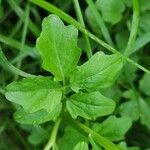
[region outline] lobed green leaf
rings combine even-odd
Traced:
[[[50,113],[44,110],[44,109],[37,111],[33,113],[28,113],[23,110],[25,109],[20,108],[22,109],[17,110],[14,114],[14,119],[18,122],[24,124],[28,124],[37,125],[53,120],[51,121],[56,121],[56,120],[59,116],[62,108],[62,104],[61,103],[55,107]]]
[[[113,24],[114,24],[118,23],[121,19],[122,18],[122,14],[125,9],[124,3],[120,0],[97,0],[96,3],[98,9],[100,10],[105,21],[109,22]]]
[[[143,77],[140,81],[140,90],[148,96],[150,96],[150,75],[145,73]]]
[[[132,121],[134,121],[138,120],[140,116],[140,112],[138,102],[138,100],[136,99],[132,100],[132,98],[130,101],[122,103],[119,108],[119,112],[121,115],[122,116],[126,116],[130,118],[131,118]]]
[[[101,52],[98,52],[90,58],[90,60],[85,63],[77,68],[78,69],[74,71],[71,77],[71,86],[73,90],[77,92],[81,89],[84,89],[89,91],[93,91],[108,87],[112,85],[118,76],[120,71],[121,71],[123,65],[123,61],[121,56],[117,54],[109,55],[107,55]]]
[[[131,121],[129,117],[124,117],[126,116],[118,118],[115,116],[111,116],[109,117],[105,120],[105,121],[100,124],[101,123],[97,123],[93,126],[94,130],[98,132],[107,138],[112,141],[118,141],[124,139],[125,134],[129,129],[132,125]]]
[[[65,26],[64,24],[58,16],[54,15],[49,15],[51,16],[46,17],[43,22],[42,25],[42,31],[40,36],[37,40],[36,46],[40,53],[43,61],[43,65],[42,65],[44,69],[52,73],[57,79],[58,80],[65,80],[65,78],[69,76],[71,72],[75,69],[76,65],[77,64],[80,57],[81,51],[77,46],[78,32],[78,31],[73,25]]]
[[[112,100],[100,94],[100,92],[93,92],[91,93],[80,93],[74,94],[68,101],[67,99],[66,105],[67,103],[67,108],[69,112],[73,118],[77,118],[77,116],[79,116],[83,117],[87,119],[96,119],[97,117],[104,116],[110,114],[114,111],[115,107],[115,102]]]
[[[62,92],[59,84],[53,81],[51,78],[47,77],[37,77],[33,78],[28,78],[24,79],[21,81],[17,82],[13,82],[6,87],[6,93],[5,95],[8,100],[17,104],[21,105],[24,109],[25,111],[29,113],[33,113],[42,109],[43,109],[49,113],[50,113],[54,110],[57,105],[61,103]]]
[[[150,99],[144,100],[141,98],[139,100],[140,114],[141,123],[144,125],[146,125],[150,130],[150,114],[149,116],[150,112]]]

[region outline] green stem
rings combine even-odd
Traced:
[[[128,41],[127,46],[124,53],[127,57],[128,56],[132,53],[132,48],[134,44],[136,37],[138,29],[139,21],[139,4],[138,0],[133,0],[133,16],[131,28],[130,36]]]
[[[95,144],[95,140],[94,142],[92,135],[90,133],[88,137],[89,137],[89,141],[91,144],[93,148],[94,146],[96,150],[100,149],[99,148],[97,144],[96,142]]]
[[[85,25],[82,14],[81,9],[79,3],[79,1],[77,0],[73,0],[75,9],[76,11],[77,16],[78,20],[81,24],[84,28],[85,26]],[[86,43],[86,52],[89,59],[92,55],[91,47],[89,39],[87,35],[85,34],[83,35]]]
[[[99,44],[105,48],[113,53],[119,54],[126,60],[131,63],[135,66],[147,73],[150,74],[150,71],[142,66],[138,64],[129,58],[127,58],[127,57],[123,55],[114,48],[109,45],[87,30],[78,22],[70,16],[56,7],[49,3],[42,0],[30,0],[31,2],[48,11],[49,12],[53,13],[57,15],[62,19],[68,23],[73,25],[79,30],[83,33],[90,37],[92,39]]]
[[[104,37],[108,44],[110,44],[113,48],[114,46],[114,45],[112,41],[111,37],[107,28],[103,20],[103,19],[97,9],[93,1],[94,0],[86,0],[87,3],[92,13],[94,18],[95,18],[97,23],[99,26]]]
[[[103,41],[97,37],[87,30],[78,22],[73,18],[58,8],[51,4],[45,1],[41,0],[30,0],[31,2],[44,9],[48,11],[49,12],[53,13],[57,15],[62,19],[68,23],[73,25],[79,30],[83,33],[90,37],[92,39],[96,42],[104,47],[108,50],[114,53],[119,53],[118,51]]]
[[[15,67],[10,63],[9,62],[5,56],[2,50],[1,51],[1,46],[0,49],[0,65],[5,69],[8,71],[12,72],[13,74],[17,74],[23,77],[35,77],[35,75],[30,74],[23,71]]]
[[[17,49],[21,51],[20,46],[21,48],[21,43],[19,41],[15,40],[14,39],[1,34],[0,35],[0,42],[1,42],[12,47]],[[28,46],[26,45],[25,45],[23,50],[22,48],[22,52],[23,52],[34,58],[38,57],[39,56],[36,49]]]
[[[27,33],[28,29],[27,31],[28,27],[27,29],[29,21],[30,10],[30,6],[31,5],[27,4],[25,14],[25,20],[23,29],[22,33],[21,46],[21,51],[20,51],[19,55],[23,54],[21,52],[22,51],[23,51],[25,44]],[[21,60],[17,62],[17,68],[21,69],[20,68],[22,63],[22,59],[19,59]],[[17,80],[18,79],[18,75],[15,75],[14,80]]]
[[[17,56],[13,59],[11,61],[12,64],[14,64],[20,61],[29,55],[26,55],[28,54],[23,53]]]
[[[99,134],[95,132],[94,131],[83,124],[78,122],[76,122],[76,125],[89,135],[90,133],[91,135],[96,142],[103,147],[108,150],[120,150],[116,145],[105,138]]]
[[[55,147],[56,138],[59,127],[60,123],[61,123],[61,119],[59,118],[56,122],[54,126],[49,140],[47,144],[44,148],[44,150],[49,150],[54,147]]]
[[[150,71],[144,67],[140,65],[132,60],[130,58],[126,57],[126,60],[131,63],[131,64],[135,66],[146,73],[150,74]],[[125,56],[124,55],[124,57],[125,57]]]
[[[64,118],[65,116],[65,118],[70,124],[71,125],[82,133],[85,132],[83,133],[87,136],[91,135],[94,141],[98,144],[104,148],[108,150],[120,150],[120,148],[119,148],[113,143],[104,137],[94,131],[88,127],[81,123],[74,120],[67,114],[65,114]]]

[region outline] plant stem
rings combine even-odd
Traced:
[[[87,136],[91,135],[94,141],[101,146],[108,150],[120,150],[120,148],[119,148],[113,143],[104,137],[94,131],[88,127],[81,123],[74,120],[67,114],[65,114],[64,117],[70,124],[72,126],[78,130],[82,133],[85,132],[83,133]]]
[[[33,3],[46,10],[49,12],[53,13],[57,15],[62,19],[68,23],[73,25],[79,30],[83,33],[90,37],[92,39],[104,47],[108,50],[114,53],[119,53],[118,51],[103,41],[91,33],[89,31],[73,18],[58,8],[51,4],[45,1],[41,0],[29,0]]]
[[[59,127],[59,126],[61,122],[61,118],[59,118],[56,122],[54,126],[49,140],[47,144],[44,148],[44,150],[49,150],[53,147],[55,146],[56,138]]]
[[[21,49],[19,55],[21,55],[24,48],[27,34],[28,28],[29,19],[30,11],[30,6],[31,5],[27,4],[25,14],[25,20],[23,29],[22,34],[21,44],[21,48],[19,49]],[[20,68],[22,63],[22,59],[19,59],[21,60],[17,62],[17,68],[21,69]],[[14,78],[14,80],[17,80],[18,79],[18,75],[15,75]]]
[[[150,74],[150,71],[144,67],[140,65],[129,58],[127,56],[126,59],[127,61],[135,66],[146,73]]]
[[[113,53],[119,54],[127,61],[131,63],[135,66],[142,70],[143,71],[149,74],[150,74],[150,71],[144,67],[138,64],[129,58],[125,56],[119,52],[114,48],[109,45],[87,30],[78,22],[70,16],[56,7],[49,3],[42,0],[30,0],[31,2],[48,11],[49,12],[53,13],[57,15],[62,19],[68,23],[73,25],[79,30],[83,33],[90,37],[92,39],[99,44],[105,48]]]
[[[82,14],[81,9],[79,3],[79,1],[77,0],[73,0],[75,9],[76,11],[77,16],[78,20],[81,24],[84,28],[85,26],[85,25]],[[92,55],[92,51],[90,50],[92,50],[88,36],[85,34],[83,35],[86,43],[86,51],[88,58],[89,59]]]
[[[94,18],[95,16],[95,19],[100,28],[103,35],[108,44],[110,44],[113,48],[114,46],[114,45],[112,41],[111,37],[107,28],[103,20],[103,19],[97,9],[93,1],[94,0],[86,0],[87,3],[93,15]]]
[[[89,135],[90,133],[91,135],[96,142],[103,147],[108,150],[120,150],[120,148],[119,148],[114,144],[99,134],[95,132],[94,131],[83,124],[78,122],[76,122],[76,125]]]
[[[0,35],[0,42],[1,42],[12,47],[17,49],[21,51],[22,50],[22,52],[23,52],[30,56],[34,58],[36,58],[40,55],[38,54],[36,49],[28,46],[26,45],[25,44],[24,49],[21,49],[20,50],[21,44],[19,41],[15,40],[14,39],[1,34]]]
[[[23,77],[35,77],[35,75],[30,74],[23,71],[15,67],[10,63],[9,62],[5,56],[2,50],[1,51],[1,46],[0,49],[0,65],[5,69],[8,71],[13,72],[11,73],[17,74]]]
[[[128,41],[127,46],[124,53],[126,56],[129,56],[132,52],[131,53],[132,49],[132,48],[134,44],[138,29],[139,21],[139,4],[138,0],[133,0],[133,16],[131,28],[130,36]]]

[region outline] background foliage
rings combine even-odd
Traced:
[[[66,43],[68,50],[72,49],[72,53],[66,53],[70,56],[69,59],[74,61],[69,64],[65,54],[62,58],[64,72],[63,74],[50,63],[41,65],[41,60],[47,61],[45,56],[41,54],[42,60],[37,50],[44,47],[44,52],[51,57],[49,53],[53,46],[46,45],[42,46],[43,42],[41,33],[42,27],[42,20],[50,14],[50,13],[28,1],[18,0],[0,0],[0,45],[4,53],[0,52],[0,144],[0,150],[4,150],[9,149],[13,150],[26,149],[43,149],[49,139],[55,121],[60,112],[61,103],[60,101],[61,93],[59,88],[60,84],[53,84],[50,78],[44,77],[41,81],[40,77],[36,79],[28,81],[30,79],[23,79],[24,83],[30,82],[31,84],[21,86],[17,81],[22,80],[22,76],[38,75],[49,76],[56,75],[56,80],[63,80],[64,76],[67,78],[71,77],[72,91],[87,90],[92,93],[83,96],[79,94],[73,95],[67,103],[67,108],[73,118],[75,118],[117,145],[124,150],[150,150],[150,74],[146,73],[139,69],[134,65],[128,62],[125,63],[120,74],[117,72],[122,67],[113,63],[118,56],[111,55],[110,64],[98,64],[98,60],[102,57],[106,61],[108,59],[106,54],[112,54],[102,46],[98,44],[79,31],[78,40],[77,38],[77,29],[73,27],[63,25],[60,19],[57,24],[51,24],[52,31],[48,34],[52,34],[53,39],[66,50]],[[98,37],[116,49],[121,53],[125,51],[132,28],[131,26],[132,22],[133,5],[131,0],[98,0],[94,1],[88,0],[85,1],[81,0],[80,5],[86,28]],[[139,20],[139,24],[135,41],[131,46],[130,51],[130,58],[141,65],[150,70],[150,47],[149,43],[150,39],[150,0],[139,0],[140,11]],[[64,119],[61,123],[57,137],[56,143],[60,150],[71,150],[86,149],[89,145],[89,149],[98,150],[102,149],[93,139],[91,135],[86,136],[70,125],[69,121]],[[82,23],[81,17],[77,15],[77,8],[73,0],[54,0],[49,2],[54,5],[74,18]],[[86,83],[79,81],[83,76],[100,70],[111,64],[111,69],[106,72],[105,78],[100,80],[101,84],[105,80],[109,81],[108,83],[104,82],[104,84],[98,85],[90,78]],[[79,105],[86,100],[91,103],[91,96],[95,101],[96,105],[104,105],[104,110],[99,112],[91,113],[94,106],[87,110],[85,106]],[[60,44],[58,39],[60,32],[65,40],[69,33],[74,33],[71,39],[76,39],[68,43],[67,39]],[[19,95],[13,95],[14,85],[16,90],[21,91],[25,96],[21,98]],[[26,113],[21,109],[18,110],[20,104],[28,113],[34,113],[34,117],[30,116],[26,117]],[[113,112],[111,110],[107,111],[106,100],[109,100],[109,104],[113,110],[115,101],[116,106]],[[40,94],[40,100],[47,98],[45,103],[35,104],[35,99],[39,98]],[[50,112],[51,116],[45,111],[40,112],[42,107],[49,111],[53,108],[56,112]],[[49,120],[53,120],[37,126],[33,118],[37,119],[39,123]],[[78,70],[73,75],[71,72],[74,67],[75,69],[77,62],[79,66]],[[54,98],[54,106],[50,105],[48,96]],[[95,54],[87,63],[85,63],[91,55],[88,49],[92,49],[92,53]],[[97,97],[103,99],[102,104],[96,104]],[[40,35],[39,42],[35,48],[36,40]],[[94,91],[99,87],[101,94]],[[5,95],[6,86],[10,92]],[[48,30],[43,30],[42,34],[47,34]],[[31,105],[26,105],[26,100],[30,101]],[[19,114],[23,114],[25,118],[19,118]],[[112,86],[111,82],[115,78],[117,79]],[[44,116],[43,120],[39,119],[40,115]],[[100,113],[104,113],[106,116],[99,116]],[[82,52],[79,62],[80,49]],[[38,91],[37,95],[31,91]],[[30,100],[31,95],[36,96]],[[78,41],[78,47],[74,43]],[[17,104],[11,103],[10,99]],[[33,125],[26,125],[30,122]],[[65,21],[64,25],[69,25]],[[70,64],[74,64],[71,69]],[[46,20],[43,24],[47,24]],[[51,59],[55,59],[53,56]],[[17,110],[17,113],[13,114]],[[21,124],[16,122],[22,122]],[[86,120],[91,119],[91,121]]]

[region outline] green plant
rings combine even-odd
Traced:
[[[123,63],[122,57],[119,54],[107,55],[101,52],[98,52],[92,56],[89,60],[82,65],[81,66],[77,66],[81,53],[81,50],[77,46],[78,33],[77,29],[73,26],[65,26],[61,20],[55,15],[51,15],[44,19],[42,26],[42,33],[38,39],[36,44],[43,61],[42,67],[46,70],[52,73],[55,77],[46,77],[40,76],[23,79],[22,81],[18,82],[14,82],[7,86],[5,95],[7,99],[21,106],[18,110],[14,115],[16,121],[23,123],[32,124],[40,124],[51,120],[56,121],[50,141],[45,149],[49,149],[51,147],[55,148],[55,142],[56,134],[58,127],[61,122],[59,118],[64,119],[63,114],[69,112],[73,119],[75,119],[79,116],[89,120],[94,120],[98,117],[108,115],[114,111],[115,107],[115,102],[112,100],[102,95],[99,91],[101,89],[106,88],[112,85],[119,73],[122,67]],[[103,146],[106,148],[112,146],[113,150],[118,148],[107,140]]]
[[[6,99],[14,103],[17,110],[14,114],[14,120],[22,124],[34,126],[31,134],[29,138],[30,143],[37,145],[41,143],[49,138],[48,143],[44,147],[45,150],[51,149],[56,150],[60,149],[63,150],[89,150],[87,149],[99,150],[103,149],[110,150],[139,150],[138,146],[128,147],[124,141],[125,135],[131,128],[135,121],[140,120],[141,124],[146,126],[150,130],[150,118],[148,114],[150,113],[149,93],[150,79],[150,71],[137,63],[129,57],[145,44],[148,42],[147,38],[147,34],[142,36],[136,40],[139,24],[139,0],[133,0],[133,16],[129,39],[126,43],[127,46],[119,51],[116,50],[116,46],[105,23],[116,24],[121,20],[125,7],[125,2],[116,0],[101,1],[97,0],[95,3],[91,0],[86,0],[88,7],[86,11],[86,17],[93,20],[94,24],[90,23],[92,30],[98,34],[95,28],[99,30],[101,35],[107,43],[102,40],[90,32],[86,29],[80,6],[78,0],[73,1],[79,23],[73,18],[51,4],[41,0],[32,0],[30,1],[53,13],[44,19],[42,25],[42,31],[36,42],[36,50],[27,46],[24,44],[26,35],[27,25],[30,24],[30,30],[37,36],[38,30],[34,25],[30,19],[28,19],[30,5],[26,6],[26,16],[19,14],[21,18],[26,18],[21,44],[2,35],[0,35],[0,40],[15,46],[16,48],[21,47],[21,51],[24,55],[20,57],[28,55],[35,58],[40,57],[42,61],[42,67],[49,75],[45,76],[41,75],[34,75],[21,71],[19,68],[21,61],[18,62],[18,69],[9,63],[2,51],[0,51],[0,63],[6,69],[16,74],[15,81],[20,75],[26,78],[13,82],[6,86],[5,91],[1,90],[1,94],[5,94]],[[138,68],[145,72],[143,77],[139,82],[139,90],[143,92],[144,96],[138,93],[133,83],[135,72]],[[82,32],[85,50],[88,60],[84,61],[81,59],[82,50],[78,45],[78,30]],[[107,53],[102,51],[94,53],[92,49],[90,38],[91,39],[114,54]],[[119,103],[116,97],[122,97],[126,99],[130,100],[123,102],[118,106]],[[119,93],[115,83],[120,84],[125,90]],[[62,19],[72,25],[65,25],[61,19]],[[9,5],[17,7],[12,0]],[[90,14],[94,16],[92,19]],[[146,100],[142,97],[146,96]],[[129,75],[129,70],[132,73]],[[125,82],[127,82],[127,88]],[[50,133],[50,139],[48,131]],[[127,4],[130,5],[129,1]],[[25,128],[30,126],[25,126]]]

